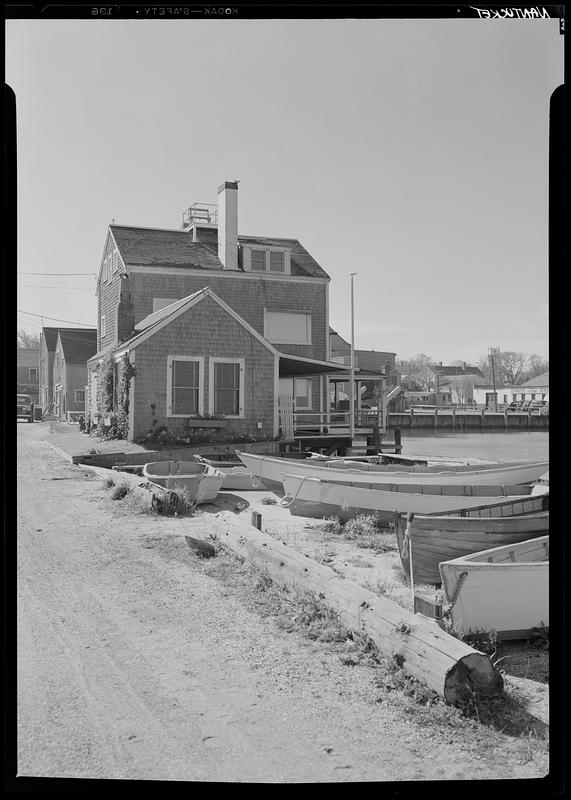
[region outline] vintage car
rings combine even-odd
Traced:
[[[29,395],[21,394],[17,394],[17,419],[26,419],[26,422],[33,423],[34,419],[34,403]]]

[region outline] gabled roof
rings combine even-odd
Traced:
[[[42,335],[48,352],[54,351],[57,343],[57,338],[59,329],[54,327],[42,327]]]
[[[231,316],[244,327],[269,350],[275,354],[279,353],[266,339],[213,292],[208,286],[153,313],[138,323],[136,327],[137,333],[129,339],[116,347],[116,352],[125,352],[137,346],[205,298],[210,297],[217,303]]]
[[[66,363],[85,363],[93,356],[97,349],[97,329],[60,329],[58,334]]]
[[[58,332],[63,331],[70,335],[76,334],[80,336],[87,330],[94,330],[96,329],[76,328],[67,328],[43,327],[42,331],[48,352],[55,351],[57,344]]]
[[[442,376],[458,376],[475,375],[483,378],[484,376],[480,369],[478,367],[469,365],[461,366],[444,366],[437,364],[428,365],[433,372],[437,372]]]
[[[143,228],[132,226],[109,225],[109,230],[116,243],[123,262],[128,266],[145,266],[171,268],[175,267],[209,270],[224,270],[223,265],[219,259],[216,243],[193,242],[191,233],[185,231],[164,229]],[[290,253],[291,275],[330,278],[297,239],[251,236],[238,236],[239,244],[264,247],[278,247],[289,248]]]
[[[549,370],[525,382],[520,385],[527,386],[549,386]]]

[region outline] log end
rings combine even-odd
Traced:
[[[503,679],[501,674],[494,666],[488,656],[477,652],[473,652],[457,661],[447,674],[445,679],[444,694],[445,700],[452,705],[457,705],[473,698],[476,693],[488,697],[501,694],[503,690]]]

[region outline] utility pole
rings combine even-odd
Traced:
[[[494,409],[497,413],[497,402],[496,383],[495,379],[494,356],[494,349],[490,346],[489,351],[490,349],[490,357],[492,377],[493,391],[494,405]]]
[[[354,390],[355,368],[354,335],[354,277],[357,273],[350,273],[351,281],[351,355],[350,378],[349,403],[350,411],[350,432],[351,446],[352,446],[355,433],[355,413]]]

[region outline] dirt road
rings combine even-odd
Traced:
[[[498,759],[490,733],[480,752],[446,731],[427,739],[414,717],[399,707],[379,703],[371,669],[347,667],[327,645],[282,632],[273,621],[247,609],[230,587],[211,577],[186,544],[181,520],[121,514],[102,489],[100,479],[63,459],[46,444],[46,425],[18,425],[18,775],[199,781],[276,782],[383,781],[533,777],[546,774],[545,760],[524,759],[518,743],[504,744],[504,756]],[[192,519],[197,531],[206,531],[208,514]]]

